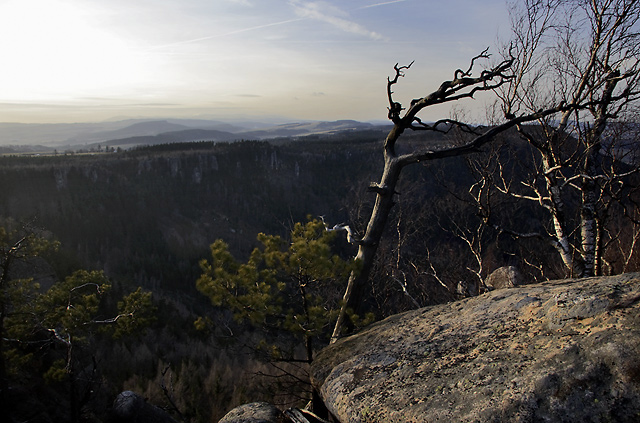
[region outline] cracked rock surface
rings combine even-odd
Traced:
[[[332,414],[341,422],[588,422],[640,422],[640,273],[616,276],[554,281],[499,290],[457,302],[420,309],[393,316],[327,348],[318,355],[312,367],[312,381]]]

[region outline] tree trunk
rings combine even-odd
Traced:
[[[596,251],[597,229],[595,209],[597,200],[595,183],[591,178],[585,177],[582,184],[581,231],[581,237],[582,245],[581,252],[583,267],[581,277],[590,277],[595,275],[596,265]]]
[[[586,148],[581,189],[582,194],[581,215],[581,251],[583,266],[582,277],[594,276],[599,269],[597,263],[601,260],[602,249],[598,248],[599,238],[597,215],[599,193],[596,178],[599,174],[598,169],[598,159],[600,155],[602,136],[606,128],[609,117],[610,118],[608,110],[612,100],[613,91],[617,85],[620,74],[617,70],[608,73],[602,97],[593,115],[594,123],[592,127],[586,134],[586,138],[584,143]]]
[[[347,322],[347,311],[350,307],[356,312],[363,295],[363,289],[367,282],[374,260],[377,249],[391,210],[394,204],[393,198],[403,165],[393,154],[385,154],[385,162],[383,174],[380,183],[370,188],[377,193],[375,204],[364,236],[359,244],[358,252],[355,259],[361,264],[358,272],[352,272],[349,278],[338,317],[331,339],[331,343],[335,342],[340,336]]]
[[[2,273],[0,276],[0,409],[6,409],[6,398],[9,384],[8,383],[8,377],[6,367],[4,346],[5,328],[5,319],[7,312],[7,285],[9,277],[8,273],[11,263],[12,257],[9,253],[4,258],[4,262],[1,269]]]
[[[313,344],[312,337],[305,326],[302,324],[301,328],[304,332],[303,336],[305,349],[306,353],[306,359],[309,364],[313,362]],[[301,276],[299,275],[298,285],[302,303],[305,316],[305,322],[307,325],[310,324],[311,319],[309,313],[309,306],[307,300],[305,286],[300,280]]]
[[[596,234],[595,251],[594,274],[598,276],[603,275],[603,259],[602,255],[603,249],[603,235],[602,237],[603,226],[602,219],[598,218],[596,220]]]
[[[565,219],[564,202],[559,184],[555,177],[550,170],[553,166],[548,163],[548,157],[543,160],[543,166],[546,176],[545,180],[547,185],[547,189],[549,193],[550,203],[549,207],[552,217],[556,242],[556,248],[561,257],[563,263],[567,270],[567,276],[571,276],[576,272],[577,264],[574,259],[572,248],[567,229],[565,227],[566,223]]]
[[[72,352],[73,354],[73,345],[70,337],[67,346],[67,376],[69,379],[69,396],[71,419],[72,423],[76,423],[80,421],[80,408],[78,398],[78,390],[75,371],[72,361],[73,359]]]

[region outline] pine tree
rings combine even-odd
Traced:
[[[343,259],[331,251],[336,232],[327,231],[322,221],[314,219],[304,224],[296,222],[288,241],[278,236],[259,234],[257,238],[262,246],[254,249],[246,263],[240,263],[230,254],[228,245],[222,240],[215,241],[211,246],[211,259],[201,261],[202,274],[197,283],[198,290],[211,299],[213,305],[231,310],[236,320],[277,333],[291,335],[305,346],[306,357],[301,361],[312,362],[314,350],[313,340],[328,340],[331,325],[337,315],[341,300],[339,296],[350,273],[357,270],[357,262]],[[275,358],[295,360],[292,354],[287,357],[283,357],[283,345],[266,344]],[[202,325],[204,320],[199,320],[196,325]]]

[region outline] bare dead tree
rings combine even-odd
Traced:
[[[564,103],[518,116],[512,116],[503,123],[492,127],[475,127],[468,123],[448,118],[431,123],[426,123],[418,116],[421,111],[432,106],[453,103],[472,98],[478,93],[494,91],[504,86],[508,86],[515,78],[512,68],[515,58],[507,57],[496,65],[481,71],[477,77],[472,74],[479,61],[489,59],[489,53],[485,50],[473,58],[467,70],[457,69],[453,74],[453,79],[444,82],[434,91],[420,98],[411,100],[409,107],[405,108],[394,97],[393,89],[413,63],[406,66],[394,65],[395,75],[387,79],[388,116],[394,125],[383,142],[384,166],[380,182],[371,184],[368,189],[377,196],[364,236],[356,241],[358,248],[356,258],[360,263],[360,271],[351,273],[345,292],[342,305],[333,333],[331,342],[335,342],[340,336],[347,323],[348,309],[356,309],[366,285],[376,252],[394,202],[397,186],[402,170],[408,165],[476,152],[498,134],[510,128],[566,110],[573,110],[573,105]],[[409,152],[398,152],[398,143],[402,134],[407,130],[447,132],[457,130],[467,133],[471,139],[462,144],[435,149],[419,146]]]

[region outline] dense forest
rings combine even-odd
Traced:
[[[291,390],[273,391],[270,375],[281,371],[261,362],[247,345],[257,344],[264,335],[241,326],[239,336],[230,337],[229,331],[239,332],[233,319],[222,310],[216,310],[194,285],[201,272],[198,262],[209,255],[209,246],[216,238],[225,240],[234,256],[244,259],[255,245],[258,232],[287,236],[294,223],[321,216],[328,222],[361,225],[367,205],[366,187],[380,169],[379,150],[380,132],[364,132],[305,138],[301,140],[243,141],[232,143],[201,142],[163,145],[97,154],[58,154],[46,156],[0,156],[0,182],[3,194],[0,200],[0,214],[6,227],[27,228],[59,243],[59,248],[12,269],[12,277],[31,277],[43,287],[49,287],[80,269],[102,270],[112,286],[101,307],[113,307],[119,296],[141,287],[152,294],[158,317],[148,329],[116,340],[101,333],[94,334],[84,360],[96,359],[102,378],[92,384],[91,410],[105,410],[117,393],[126,388],[139,392],[161,406],[170,403],[161,388],[172,377],[172,397],[183,414],[194,421],[209,421],[242,401],[285,395],[274,402],[297,401],[286,393]],[[70,418],[63,401],[51,389],[41,396],[42,404],[34,409],[65,421]],[[217,324],[210,332],[195,331],[194,321],[205,314]],[[344,257],[351,255],[354,248],[343,241],[338,243]],[[37,376],[30,384],[48,386]],[[396,310],[381,308],[378,313],[390,313]]]
[[[152,295],[153,314],[144,327],[117,337],[103,331],[92,332],[77,356],[82,374],[93,374],[73,389],[87,392],[82,403],[75,404],[66,393],[70,382],[42,376],[51,365],[50,353],[36,352],[29,369],[14,374],[13,382],[29,400],[18,415],[56,421],[103,419],[116,394],[125,389],[134,390],[186,422],[213,422],[239,403],[263,399],[285,406],[309,400],[303,384],[305,365],[265,360],[264,351],[254,348],[265,341],[284,343],[279,336],[236,321],[229,310],[215,306],[195,288],[202,271],[199,262],[211,256],[209,245],[221,238],[238,260],[247,260],[260,232],[286,238],[297,223],[320,218],[328,227],[348,223],[357,235],[363,233],[374,199],[367,188],[381,172],[381,132],[361,131],[292,140],[178,143],[93,154],[58,154],[47,156],[0,156],[0,213],[5,227],[27,228],[60,246],[11,269],[13,277],[34,278],[43,289],[72,276],[76,270],[102,271],[111,288],[99,301],[102,314],[114,309],[121,298],[139,288]],[[528,282],[562,276],[551,249],[541,248],[530,240],[519,240],[486,223],[470,189],[478,182],[482,162],[488,167],[496,157],[508,157],[511,164],[528,155],[526,147],[509,134],[483,155],[452,157],[407,169],[402,179],[392,218],[381,243],[370,289],[360,310],[382,318],[401,311],[483,292],[482,282],[495,268],[516,264]],[[545,219],[533,208],[501,201],[491,203],[524,231],[533,229]],[[431,133],[406,136],[405,149],[416,143],[439,146],[454,142],[452,135]],[[354,256],[355,248],[339,233],[332,247],[344,260]],[[636,267],[631,251],[625,271]],[[342,295],[340,286],[330,296]],[[194,325],[195,320],[209,324]]]

